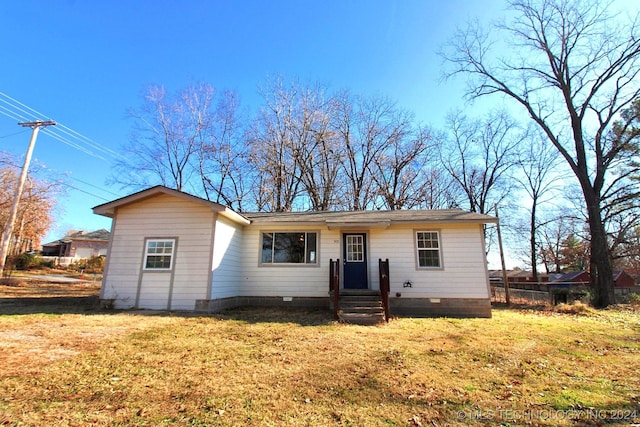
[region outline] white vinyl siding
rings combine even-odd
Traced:
[[[394,297],[396,292],[400,292],[403,298],[489,298],[484,253],[484,240],[481,224],[434,224],[426,228],[415,228],[407,226],[393,226],[385,230],[373,229],[369,232],[370,282],[370,288],[379,289],[378,258],[389,259],[390,266],[391,292],[390,296]],[[439,230],[443,268],[435,269],[416,269],[415,231],[435,228]],[[403,287],[403,283],[408,281],[412,282],[412,287]]]
[[[193,310],[197,299],[206,299],[210,273],[211,245],[215,215],[210,208],[194,203],[190,203],[178,198],[162,194],[119,208],[117,212],[117,226],[114,230],[112,246],[108,261],[108,274],[103,285],[104,289],[104,298],[115,299],[115,308],[128,308],[134,306],[138,286],[140,284],[139,307],[148,308],[169,308],[179,310]],[[172,274],[168,274],[144,269],[145,239],[161,238],[165,236],[178,237],[178,247],[174,254]],[[170,306],[168,298],[170,285],[173,285]]]
[[[228,220],[219,217],[216,223],[215,230],[213,259],[212,264],[212,279],[210,296],[212,299],[232,297],[238,295],[238,288],[240,282],[243,256],[242,243],[242,228]]]

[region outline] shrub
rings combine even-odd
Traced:
[[[19,286],[23,283],[20,279],[5,277],[7,278],[0,278],[0,285],[7,286],[15,287]]]
[[[11,265],[17,270],[25,270],[36,267],[40,265],[41,260],[37,255],[24,253],[16,256],[11,257]]]
[[[83,259],[75,263],[71,267],[76,270],[85,272],[90,273],[101,274],[104,269],[106,257],[104,256],[96,256],[88,259]]]
[[[630,304],[636,306],[640,306],[640,293],[635,293],[635,292],[627,295],[627,296],[629,303]]]

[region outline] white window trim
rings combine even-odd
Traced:
[[[297,230],[259,230],[258,266],[260,267],[289,267],[293,268],[318,267],[320,266],[320,230]],[[292,263],[262,262],[263,235],[266,233],[276,234],[281,233],[303,233],[308,234],[313,232],[316,236],[316,244],[315,263]],[[306,246],[306,240],[305,242],[305,248]]]
[[[416,268],[418,270],[427,270],[431,271],[436,270],[444,270],[444,265],[442,253],[442,242],[441,231],[438,229],[415,229],[413,233],[414,248]],[[424,250],[432,251],[436,251],[436,249],[424,248],[418,248],[418,233],[436,233],[438,245],[437,252],[438,252],[439,266],[420,266],[419,251]]]
[[[143,270],[151,272],[165,272],[172,271],[173,269],[177,243],[177,238],[146,238],[144,243]],[[165,256],[170,255],[170,266],[167,268],[151,268],[147,267],[147,262],[148,256],[156,256],[159,255],[163,255]],[[149,247],[149,242],[172,242],[172,250],[170,254],[148,254]]]

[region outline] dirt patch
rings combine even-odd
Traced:
[[[43,315],[24,323],[21,319],[9,320],[0,323],[0,348],[4,348],[0,355],[0,377],[12,376],[20,374],[38,372],[46,365],[57,360],[72,357],[80,353],[93,350],[105,342],[136,328],[131,322],[131,318],[127,316],[100,314],[93,316],[87,316],[72,314],[57,315],[54,322],[50,315]]]
[[[20,317],[6,316],[0,324],[0,346],[3,350],[0,354],[0,376],[36,371],[46,363],[73,356],[82,351],[96,347],[104,338],[127,331],[126,325],[112,324],[114,316],[101,315],[97,309],[100,283],[52,283],[20,277],[0,282],[0,315],[12,315],[35,314],[40,315],[25,322]],[[75,313],[93,314],[97,315],[84,318],[71,315]],[[52,323],[51,316],[55,316],[61,321]],[[74,316],[72,321],[68,316]]]

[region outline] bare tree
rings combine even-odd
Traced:
[[[381,156],[392,146],[406,137],[410,130],[411,115],[407,112],[399,109],[388,99],[380,97],[354,97],[346,91],[338,95],[338,109],[335,121],[334,127],[340,142],[344,147],[344,154],[342,158],[342,171],[345,178],[346,194],[345,207],[352,210],[362,210],[373,207],[378,192],[376,188],[372,170],[375,160]]]
[[[487,214],[507,196],[511,187],[510,170],[516,163],[516,150],[522,138],[522,134],[508,115],[503,112],[492,113],[483,120],[471,120],[460,112],[456,112],[449,115],[447,120],[450,134],[448,141],[439,146],[441,160],[443,167],[450,175],[461,191],[463,198],[460,203],[469,211]]]
[[[558,273],[562,272],[565,265],[566,257],[564,253],[567,236],[578,236],[581,220],[575,217],[572,212],[565,209],[560,209],[546,219],[541,221],[537,228],[540,236],[540,249],[539,254],[540,260],[545,267],[547,273],[553,272]]]
[[[606,136],[615,118],[640,95],[637,79],[640,68],[640,39],[636,21],[624,25],[611,13],[610,4],[601,1],[585,2],[574,0],[515,0],[510,2],[514,15],[507,24],[497,26],[498,37],[510,44],[508,51],[512,55],[494,56],[497,41],[475,24],[456,34],[443,55],[452,67],[446,75],[463,74],[469,78],[469,97],[501,94],[523,108],[565,160],[580,184],[589,221],[591,248],[590,272],[595,306],[603,307],[615,302],[612,273],[612,259],[601,211],[604,185],[614,169],[622,147]]]
[[[319,85],[309,87],[301,87],[295,122],[292,127],[295,137],[293,142],[295,156],[300,172],[300,180],[311,205],[311,209],[315,211],[323,211],[328,210],[335,205],[336,191],[340,166],[340,159],[343,154],[343,150],[336,136],[336,132],[331,129],[331,122],[336,110],[336,103],[334,99],[326,94],[324,88]]]
[[[194,170],[191,163],[194,157],[208,137],[211,116],[210,109],[214,94],[214,88],[209,85],[203,84],[187,88],[175,96],[169,96],[163,86],[150,86],[144,96],[144,103],[140,109],[131,111],[130,115],[135,119],[133,136],[130,143],[123,148],[127,159],[115,163],[115,171],[110,180],[125,187],[135,187],[139,188],[155,184],[161,184],[182,191],[189,182]]]
[[[259,176],[257,182],[260,186],[254,189],[259,192],[258,203],[258,209],[279,212],[292,210],[300,189],[300,166],[296,151],[296,138],[300,137],[294,127],[298,95],[296,87],[286,88],[282,80],[278,79],[270,83],[269,87],[263,91],[264,104],[250,131],[250,162],[256,169]]]
[[[530,201],[528,224],[526,230],[529,235],[529,260],[532,270],[533,280],[538,282],[538,262],[540,250],[540,244],[538,240],[539,214],[540,205],[551,198],[557,186],[558,180],[562,178],[562,174],[558,173],[558,167],[559,153],[551,146],[544,141],[544,135],[540,135],[536,129],[532,129],[525,141],[518,151],[518,164],[522,172],[515,177],[521,187],[527,194]]]
[[[428,171],[428,165],[434,145],[430,130],[424,128],[410,129],[404,133],[399,134],[397,138],[392,139],[387,149],[373,159],[373,169],[372,178],[376,185],[378,193],[381,197],[385,208],[390,210],[403,209],[410,209],[421,205],[426,191],[425,187],[429,181],[426,175]]]
[[[420,202],[418,207],[425,209],[450,209],[459,207],[457,192],[457,185],[453,178],[445,171],[439,167],[427,166],[422,170],[420,179],[423,179],[422,192],[420,196]]]
[[[196,154],[199,175],[201,179],[203,191],[207,199],[223,204],[238,211],[243,211],[243,202],[248,193],[246,182],[250,182],[251,172],[247,165],[247,161],[249,154],[245,144],[245,132],[243,119],[239,114],[240,103],[236,94],[231,91],[226,91],[216,98],[216,104],[209,119],[209,129],[203,129],[207,134],[202,139],[202,144]]]

